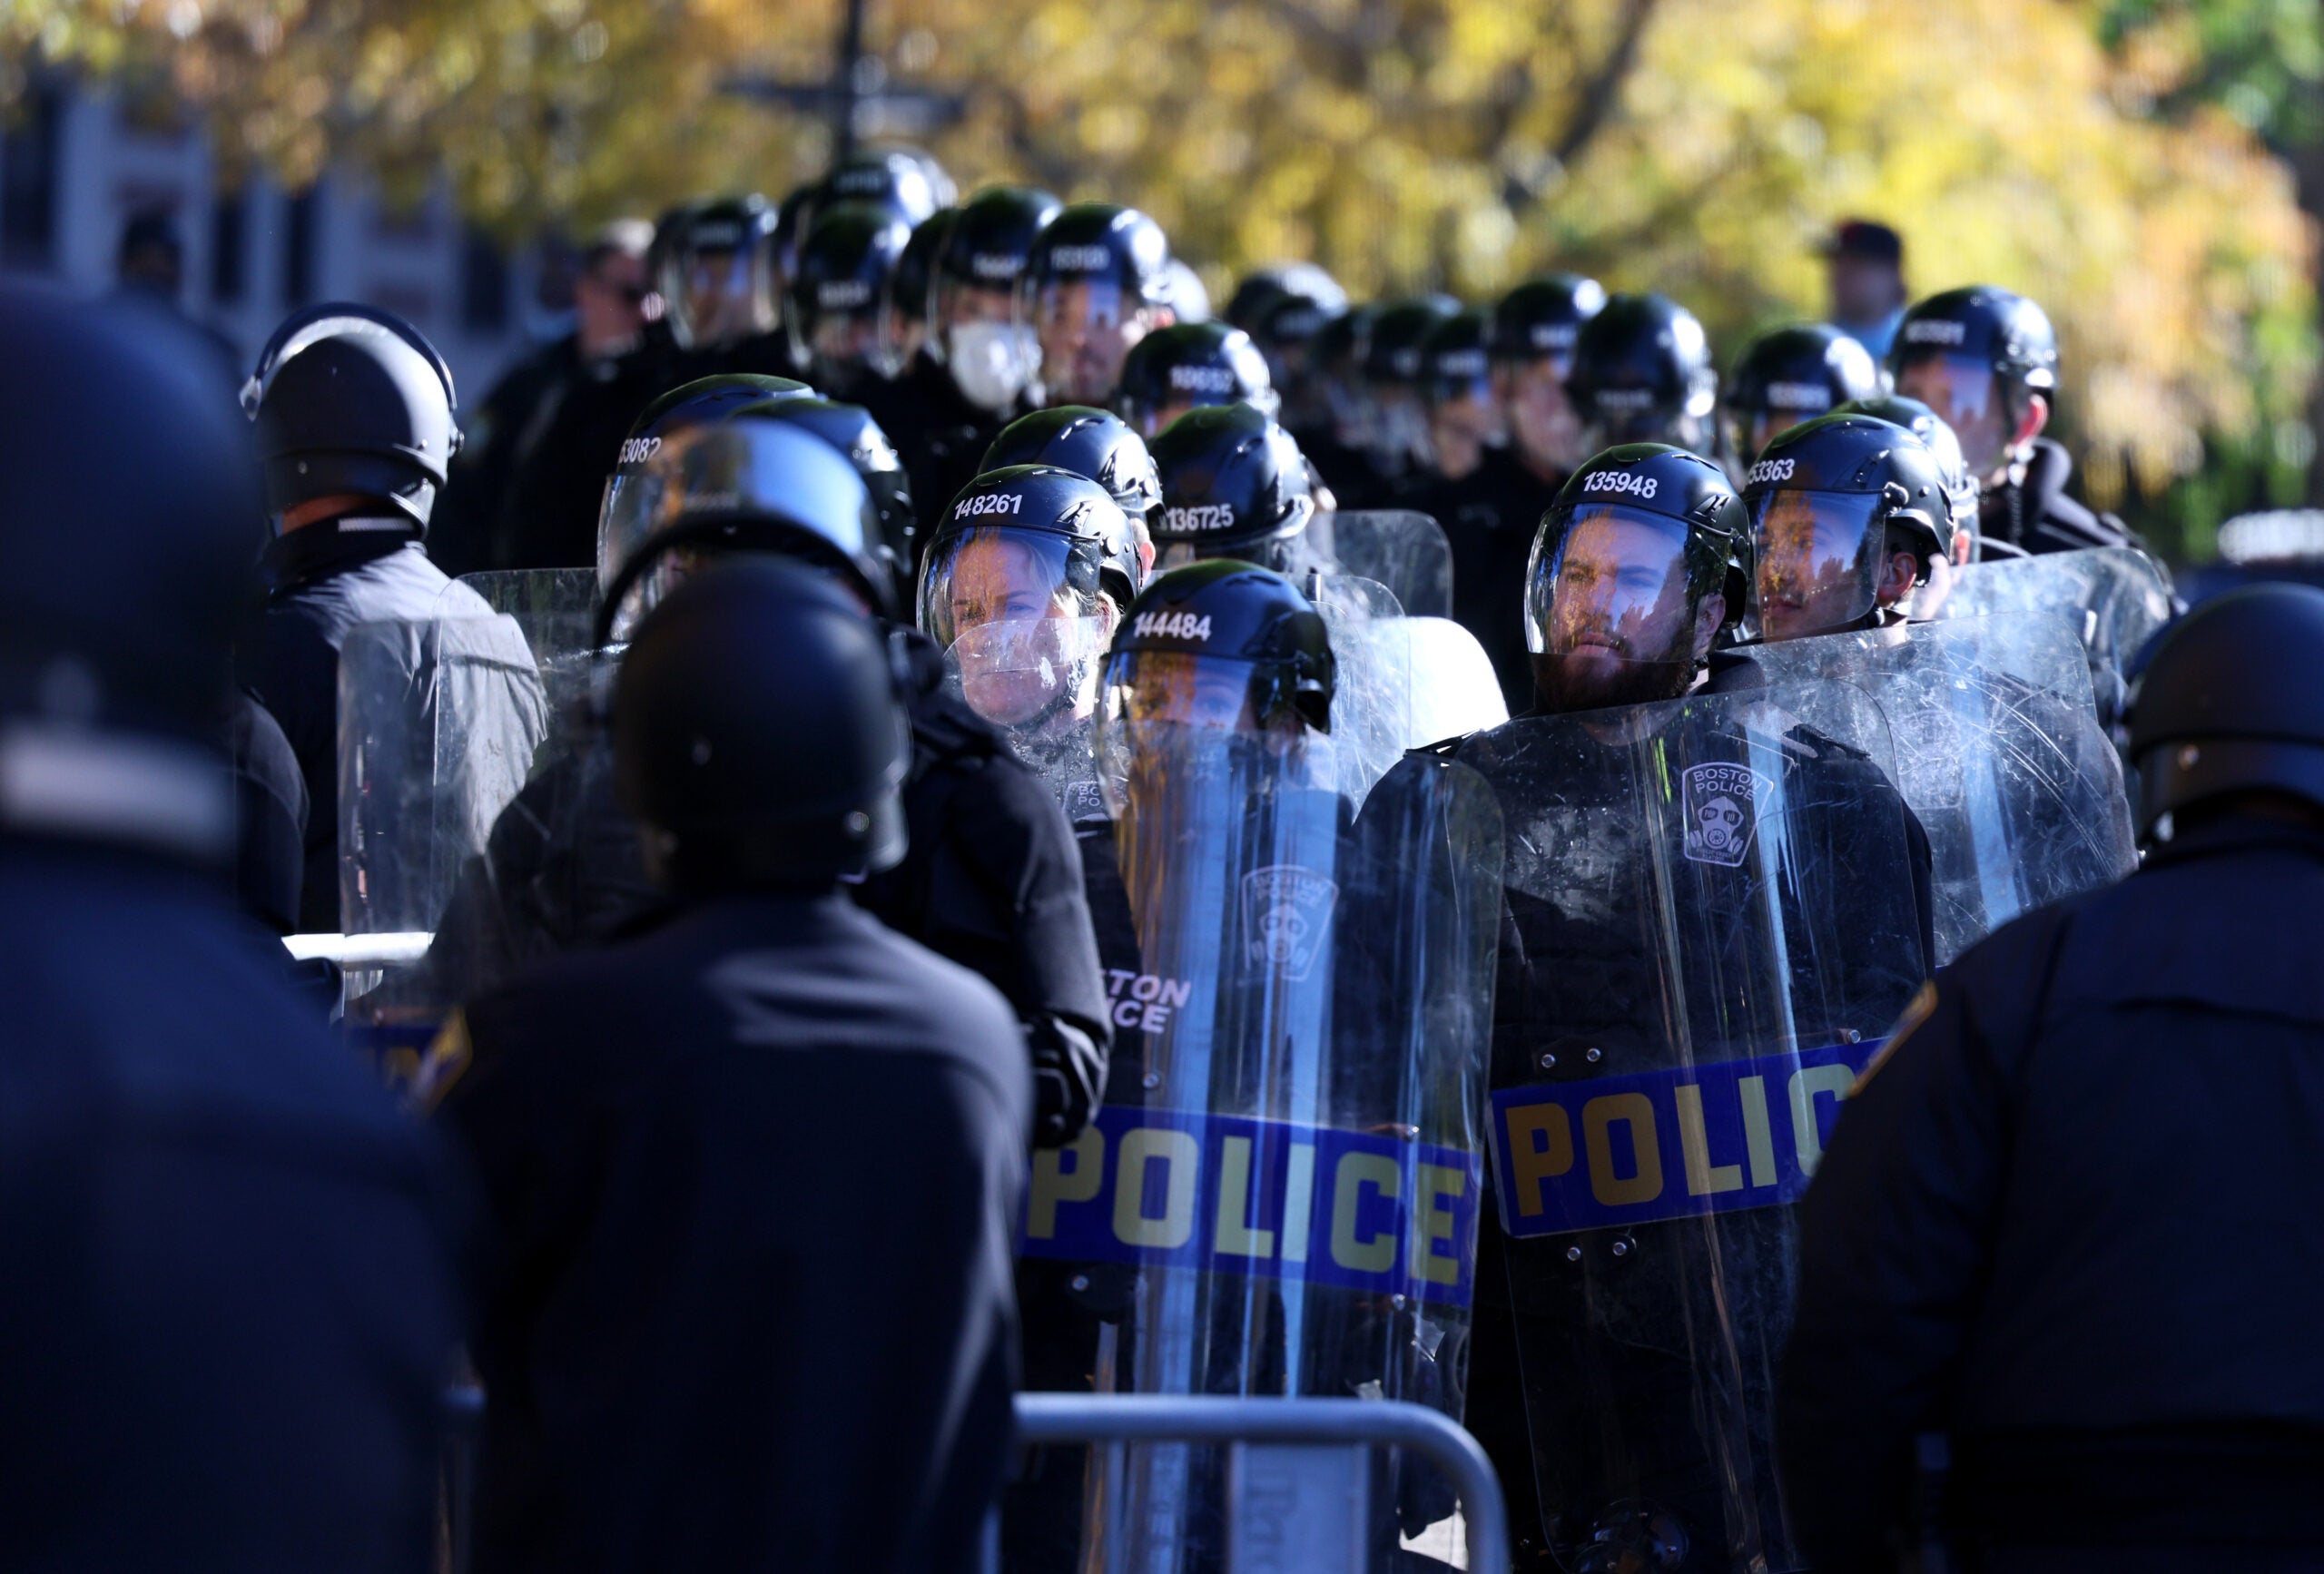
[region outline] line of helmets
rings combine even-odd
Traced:
[[[594,524],[606,633],[617,635],[707,541],[761,546],[827,565],[870,606],[950,645],[971,628],[1062,604],[1129,649],[1197,618],[1246,631],[1249,646],[1209,654],[1296,665],[1295,680],[1253,679],[1324,727],[1333,665],[1307,602],[1332,554],[1318,519],[1403,509],[1435,517],[1455,566],[1453,617],[1486,648],[1512,713],[1529,703],[1541,673],[1549,583],[1562,534],[1589,505],[1614,505],[1682,530],[1690,579],[1715,565],[1727,607],[1719,644],[1902,620],[1954,565],[2028,550],[2018,487],[2057,386],[2058,339],[2037,303],[1993,286],[1947,290],[1906,310],[1885,364],[1837,327],[1786,326],[1751,340],[1721,386],[1701,321],[1661,293],[1613,293],[1571,272],[1531,277],[1487,307],[1432,294],[1362,305],[1312,262],[1263,267],[1244,278],[1219,315],[1157,221],[1134,208],[996,185],[965,199],[923,153],[863,152],[777,204],[757,195],[689,202],[661,218],[646,261],[655,318],[637,358],[652,390],[615,453],[558,456],[607,474]],[[422,531],[460,441],[448,370],[416,330],[383,310],[329,305],[294,316],[269,345],[247,389],[278,511],[330,491],[389,496]],[[308,353],[321,340],[372,363],[376,397],[350,401],[344,369]],[[1462,506],[1494,473],[1530,501],[1514,519]],[[1216,615],[1233,597],[1259,598],[1311,632],[1293,640],[1269,616]],[[1160,573],[1211,558],[1238,561],[1255,572],[1174,577]],[[811,444],[843,455],[855,484],[797,457]]]

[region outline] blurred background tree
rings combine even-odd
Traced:
[[[1435,286],[1482,299],[1542,266],[1581,268],[1617,288],[1663,288],[1695,309],[1730,359],[1749,330],[1825,310],[1817,244],[1843,215],[1878,217],[1904,232],[1915,292],[1982,279],[2026,290],[2051,308],[2068,357],[2059,414],[2094,500],[2122,508],[2174,556],[2203,556],[2221,514],[2324,491],[2315,457],[2320,28],[2316,0],[1965,0],[1923,8],[1855,0],[872,0],[856,85],[941,88],[960,111],[929,143],[966,185],[1010,177],[1148,208],[1217,291],[1250,263],[1311,255],[1364,294]],[[0,57],[84,69],[210,115],[224,155],[261,161],[294,183],[344,158],[414,191],[447,173],[472,214],[515,237],[548,221],[579,224],[709,189],[785,190],[824,167],[832,135],[810,91],[773,107],[741,84],[827,81],[842,16],[831,0],[16,0],[0,17]]]

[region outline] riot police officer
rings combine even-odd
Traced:
[[[1031,1099],[1016,1020],[992,986],[881,925],[845,898],[843,882],[894,865],[906,851],[902,789],[913,755],[898,671],[878,625],[828,576],[760,559],[714,565],[658,604],[636,629],[614,694],[612,743],[621,803],[635,819],[670,912],[650,931],[472,1002],[447,1030],[436,1064],[441,1121],[474,1158],[493,1241],[473,1358],[488,1393],[477,1493],[476,1569],[741,1567],[969,1570],[1007,1456],[1016,1319],[1004,1268],[1022,1189]],[[882,1223],[845,1241],[846,1273],[829,1275],[798,1198],[845,1176],[848,1206]],[[866,1166],[861,1145],[867,1120],[893,1148]]]
[[[897,370],[889,345],[881,343],[881,308],[893,272],[911,233],[908,226],[887,209],[867,202],[843,202],[820,208],[800,243],[794,271],[787,280],[788,308],[783,320],[793,362],[818,390],[838,398],[858,398]]]
[[[1646,293],[1611,295],[1578,331],[1566,390],[1582,421],[1590,451],[1630,442],[1666,442],[1711,457],[1714,450],[1718,383],[1705,331],[1694,314],[1662,294]]]
[[[856,901],[893,928],[990,979],[1016,1006],[1037,1081],[1036,1139],[1054,1145],[1080,1130],[1103,1089],[1108,1038],[1095,951],[1069,828],[1049,791],[972,709],[945,691],[940,653],[921,635],[895,629],[916,750],[903,798],[912,844],[902,862],[852,887]],[[840,451],[775,408],[743,408],[666,437],[645,472],[608,497],[601,629],[609,633],[645,608],[704,556],[761,551],[807,563],[834,575],[865,607],[891,619],[902,605],[863,479]],[[530,782],[497,822],[484,853],[464,874],[430,951],[468,976],[460,994],[507,977],[516,963],[602,941],[654,905],[615,802],[602,748],[582,747]]]
[[[878,529],[877,551],[887,560],[889,575],[899,586],[909,584],[916,559],[916,512],[908,477],[883,428],[862,406],[810,397],[778,396],[769,404],[750,407],[755,415],[795,424],[812,431],[847,457],[863,481],[872,501]]]
[[[236,813],[224,756],[234,620],[244,599],[259,498],[245,428],[215,377],[212,348],[175,326],[14,280],[0,288],[0,338],[10,349],[0,433],[10,496],[0,526],[13,572],[0,589],[5,794],[0,796],[0,986],[10,1003],[4,1100],[12,1126],[0,1240],[27,1293],[12,1297],[0,1357],[6,1451],[25,1463],[0,1488],[15,1556],[63,1567],[425,1569],[435,1544],[441,1381],[460,1333],[463,1302],[448,1185],[437,1152],[286,985],[280,942],[237,913],[231,892]]]
[[[1306,296],[1293,294],[1278,298],[1247,330],[1267,363],[1270,382],[1283,402],[1277,416],[1290,430],[1323,431],[1331,424],[1331,409],[1315,359],[1315,345],[1325,326],[1342,314]]]
[[[1460,311],[1459,303],[1447,296],[1427,294],[1384,304],[1369,323],[1360,363],[1362,393],[1368,413],[1365,452],[1370,472],[1343,484],[1334,477],[1326,477],[1342,506],[1354,508],[1397,506],[1420,484],[1433,457],[1422,389],[1424,363],[1423,344],[1432,332]]]
[[[1273,417],[1281,406],[1264,359],[1246,331],[1218,322],[1177,322],[1148,334],[1125,356],[1115,403],[1124,418],[1148,441],[1190,408],[1242,402]]]
[[[1953,503],[1931,450],[1909,431],[1888,422],[1855,415],[1831,415],[1794,427],[1777,437],[1748,471],[1744,497],[1751,518],[1751,550],[1756,570],[1755,605],[1762,638],[1777,641],[1903,621],[1916,586],[1928,583],[1933,563],[1950,559]]]
[[[1889,356],[1896,392],[1926,403],[1953,428],[1983,489],[1981,538],[2034,553],[2137,544],[2121,520],[2093,511],[2066,494],[2073,462],[2062,445],[2041,435],[2050,418],[2060,359],[2055,331],[2038,303],[1993,286],[1971,286],[1929,297],[1906,310]]]
[[[1361,305],[1324,317],[1315,325],[1304,354],[1309,379],[1306,398],[1298,402],[1285,423],[1315,467],[1318,480],[1355,507],[1366,487],[1378,481],[1368,454],[1374,422],[1362,380],[1362,366],[1372,324],[1380,312],[1376,305]]]
[[[1129,987],[1143,972],[1098,782],[1094,743],[1102,661],[1142,582],[1152,551],[1096,481],[1046,464],[991,466],[956,498],[931,544],[917,593],[919,627],[942,648],[963,697],[1059,794],[1077,837],[1086,897],[1108,986],[1108,1008],[1124,1055],[1108,1069],[1107,1101],[1137,1103],[1145,1070],[1141,1013]],[[1017,1284],[1024,1326],[1024,1387],[1039,1391],[1089,1392],[1107,1329],[1119,1323],[1134,1274],[1120,1264],[1027,1257],[1018,1263]],[[1002,1501],[1002,1551],[1012,1570],[1070,1569],[1079,1538],[1083,1450],[1044,1451],[1030,1460]],[[1048,422],[1072,407],[1029,415],[1019,423]]]
[[[1031,328],[1039,344],[1041,403],[1108,405],[1118,386],[1124,358],[1145,335],[1175,320],[1166,300],[1170,253],[1167,238],[1156,221],[1138,211],[1109,203],[1088,202],[1066,206],[1049,221],[1037,238],[1018,293],[1018,321]]]
[[[281,724],[300,763],[309,804],[300,920],[306,930],[339,929],[339,652],[350,631],[362,623],[427,619],[473,619],[479,671],[488,674],[468,696],[474,709],[460,720],[472,737],[492,736],[509,760],[528,761],[547,725],[532,656],[513,625],[494,621],[481,597],[448,580],[427,557],[422,545],[436,497],[459,439],[450,371],[415,328],[379,309],[334,302],[303,310],[278,327],[242,396],[252,420],[273,536],[260,563],[266,597],[241,631],[236,656],[241,677]],[[420,682],[434,657],[415,648],[413,678]]]
[[[900,375],[921,356],[930,334],[929,303],[934,288],[936,261],[959,216],[959,209],[947,206],[915,226],[889,279],[882,300],[880,339]]]
[[[1210,557],[1237,557],[1285,573],[1312,566],[1304,535],[1315,512],[1305,461],[1289,434],[1262,411],[1246,405],[1232,404],[1192,409],[1156,438],[1150,448],[1164,495],[1160,523],[1154,532],[1160,566],[1166,569]]]
[[[1492,334],[1492,314],[1481,309],[1468,309],[1433,326],[1422,344],[1421,396],[1427,428],[1430,460],[1426,477],[1419,482],[1420,496],[1426,497],[1435,488],[1457,484],[1476,473],[1486,451],[1506,442],[1506,422],[1494,389],[1488,348]]]
[[[1128,518],[1141,559],[1140,576],[1151,567],[1156,550],[1152,533],[1163,499],[1160,479],[1147,443],[1117,415],[1088,407],[1059,406],[1022,416],[1004,428],[983,456],[980,474],[1024,463],[1051,466],[1085,477],[1102,487]]]
[[[705,376],[733,372],[794,378],[802,369],[781,326],[786,271],[778,244],[778,212],[763,195],[753,194],[684,203],[661,218],[648,261],[653,286],[664,300],[665,340],[648,339],[656,353],[655,395]]]
[[[980,469],[980,457],[1006,421],[1027,408],[1027,396],[1039,371],[1039,341],[1018,318],[1017,290],[1038,234],[1060,207],[1051,194],[1030,188],[996,187],[979,192],[961,208],[934,261],[926,345],[893,384],[872,398],[872,407],[899,448],[921,511],[921,529],[933,530],[954,495]]]
[[[1571,1569],[1795,1568],[1776,1503],[1764,1366],[1785,1323],[1791,1226],[1774,1151],[1748,1135],[1767,1087],[1794,1088],[1793,1154],[1811,1154],[1863,1044],[1924,974],[1925,854],[1915,869],[1905,810],[1877,754],[1886,744],[1868,701],[1843,684],[1786,696],[1797,713],[1700,686],[1706,656],[1738,605],[1746,514],[1719,466],[1667,445],[1632,445],[1603,453],[1576,472],[1546,517],[1524,596],[1541,696],[1539,712],[1446,747],[1492,782],[1510,827],[1494,1030],[1495,1219],[1482,1233],[1470,1424],[1502,1466],[1518,1539]],[[1785,877],[1754,873],[1753,839],[1768,835],[1782,803]],[[1673,1168],[1662,1168],[1656,1128],[1679,1135]]]
[[[1605,292],[1596,281],[1572,274],[1549,274],[1519,284],[1494,307],[1488,352],[1494,401],[1505,418],[1507,443],[1483,448],[1476,469],[1458,481],[1432,487],[1412,501],[1442,524],[1452,554],[1454,618],[1473,634],[1492,661],[1510,712],[1521,713],[1531,703],[1532,680],[1525,638],[1522,598],[1510,594],[1510,586],[1522,582],[1537,528],[1568,476],[1585,459],[1581,424],[1565,390],[1579,330],[1604,303]]]
[[[2324,592],[2280,584],[2243,590],[2199,606],[2152,644],[2130,713],[2145,865],[2122,883],[2029,913],[1964,955],[1914,1001],[1853,1093],[1803,1208],[1799,1315],[1783,1367],[1781,1431],[1797,1525],[1819,1570],[1887,1568],[1895,1548],[1948,1532],[1961,1565],[1997,1571],[2312,1569],[2324,1550],[2314,1480],[2324,1442],[2324,1403],[2307,1307],[2324,1273],[2302,1195],[2319,1111],[2312,947],[2291,914],[2310,911],[2324,881],[2324,718],[2307,674],[2324,655]],[[1929,1489],[1950,1454],[1943,1501]]]
[[[835,164],[815,189],[813,203],[803,216],[802,232],[812,226],[817,206],[822,203],[867,202],[889,211],[908,226],[917,226],[957,200],[957,190],[950,177],[931,154],[909,148],[863,149]]]
[[[1841,405],[1875,397],[1880,392],[1878,369],[1860,342],[1828,324],[1804,324],[1773,330],[1751,341],[1733,366],[1721,398],[1727,448],[1738,465],[1747,467],[1777,433],[1809,418],[1830,413]]]

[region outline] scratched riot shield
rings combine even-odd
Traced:
[[[478,596],[493,613],[509,617],[517,624],[535,658],[548,707],[550,731],[537,765],[566,750],[586,725],[596,665],[592,660],[593,633],[598,596],[597,575],[593,567],[479,572],[464,575],[456,583]]]
[[[2153,558],[2132,547],[2105,547],[1976,563],[1953,571],[1951,584],[1939,604],[1918,607],[1915,615],[1925,620],[1971,618],[2004,614],[2046,613],[2065,619],[2087,654],[2094,703],[2102,723],[2111,726],[2121,713],[2126,668],[2174,613],[2171,587]]]
[[[1000,731],[1019,757],[1035,769],[1056,792],[1071,821],[1079,825],[1106,816],[1096,782],[1095,730],[1098,684],[1110,637],[1108,623],[1100,618],[1043,617],[995,620],[964,629],[944,653],[947,683],[980,715]]]
[[[1332,718],[1340,786],[1357,804],[1412,745],[1413,657],[1410,622],[1394,593],[1376,581],[1342,573],[1312,573],[1301,584],[1325,622],[1336,667]]]
[[[339,675],[338,802],[342,930],[349,934],[433,932],[464,863],[482,847],[499,813],[525,784],[550,721],[541,678],[517,621],[476,603],[474,615],[358,625],[341,644]],[[431,986],[425,968],[349,975],[346,1018],[351,1034],[379,1053],[391,1073],[428,1038],[450,1001]]]
[[[1408,510],[1322,512],[1310,524],[1307,534],[1318,552],[1338,566],[1340,572],[1384,584],[1411,615],[1450,618],[1452,607],[1452,559],[1446,536],[1438,522],[1427,514]]]
[[[1500,842],[1496,805],[1472,772],[1443,761],[1409,761],[1375,786],[1360,818],[1341,785],[1335,740],[1312,732],[1290,738],[1157,720],[1101,727],[1100,753],[1142,970],[1128,994],[1145,1005],[1142,1085],[1061,1153],[1036,1153],[1022,1247],[1029,1255],[1136,1265],[1137,1283],[1099,1385],[1120,1392],[1398,1397],[1461,1413],[1482,1148],[1477,1129],[1490,1019]],[[1084,1569],[1177,1574],[1222,1569],[1239,1524],[1219,1450],[1140,1444],[1092,1454]],[[1386,1568],[1401,1539],[1450,1515],[1452,1494],[1426,1470],[1375,1461],[1354,1569]]]
[[[1772,1448],[1772,1383],[1793,1301],[1794,1210],[1845,1094],[1925,977],[1904,819],[1881,713],[1862,691],[1829,684],[1779,686],[1578,715],[1521,718],[1468,742],[1457,754],[1493,787],[1506,823],[1506,931],[1497,983],[1489,1134],[1532,1460],[1547,1543],[1567,1570],[1787,1570],[1801,1567]]]
[[[2135,843],[2120,761],[2093,709],[2085,653],[2066,621],[2048,614],[2014,614],[1819,636],[1751,648],[1751,659],[1770,680],[1830,679],[1851,682],[1874,695],[1888,722],[1900,789],[1928,837],[1937,966],[2026,910],[2124,878],[2136,867]]]

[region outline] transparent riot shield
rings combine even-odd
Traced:
[[[1037,1153],[1022,1238],[1028,1255],[1135,1266],[1137,1279],[1100,1385],[1121,1392],[1403,1397],[1460,1414],[1482,1172],[1479,1117],[1491,1008],[1500,821],[1490,794],[1468,771],[1440,761],[1410,761],[1377,785],[1359,819],[1337,784],[1334,743],[1314,733],[1296,743],[1167,723],[1108,729],[1103,744],[1124,882],[1137,939],[1147,1056],[1138,1099],[1109,1103],[1088,1131],[1060,1153]],[[1085,1569],[1176,1574],[1222,1568],[1236,1517],[1216,1450],[1141,1444],[1092,1456]],[[1380,1462],[1364,1512],[1376,1568],[1385,1568],[1403,1537],[1450,1514],[1450,1498],[1426,1471]]]
[[[342,930],[350,934],[433,931],[464,864],[484,846],[497,818],[524,786],[548,727],[548,709],[540,676],[517,621],[503,615],[358,625],[341,644],[339,684],[339,827]],[[428,968],[349,977],[346,1018],[353,1036],[379,1053],[391,1075],[428,1038],[449,1001],[429,986]]]
[[[480,598],[491,614],[509,617],[517,624],[534,656],[548,705],[550,731],[539,764],[566,751],[585,725],[590,708],[594,667],[591,655],[598,592],[597,573],[593,567],[480,572],[462,576],[455,585]],[[463,612],[446,610],[444,615],[476,615],[472,608]]]
[[[1566,1570],[1786,1570],[1801,1567],[1772,1453],[1772,1387],[1793,1301],[1796,1200],[1816,1166],[1839,1102],[1925,977],[1901,799],[1891,782],[1887,730],[1870,697],[1845,684],[1787,685],[1573,716],[1521,718],[1466,743],[1458,754],[1493,787],[1506,824],[1505,928],[1497,988],[1490,1116],[1494,1187],[1544,1534]]]
[[[1407,620],[1411,675],[1408,746],[1415,747],[1495,727],[1510,719],[1506,703],[1490,658],[1472,633],[1448,618],[1415,615]]]
[[[2111,725],[2121,712],[2124,674],[2130,663],[2175,613],[2171,586],[2153,558],[2133,547],[2105,547],[1976,563],[1953,571],[1950,586],[1936,605],[1916,606],[1915,616],[1924,620],[1971,618],[2001,614],[2047,613],[2066,620],[2087,652],[2094,702],[2102,723]]]
[[[1885,713],[1896,753],[1897,782],[1930,841],[1936,965],[1943,966],[1997,927],[2031,908],[2121,879],[2136,868],[2135,844],[2121,764],[2093,705],[2085,652],[2064,620],[2047,614],[2015,614],[1821,636],[1750,648],[1750,658],[1772,682],[1827,678],[1853,683],[1871,693]]]
[[[944,653],[946,680],[971,708],[1001,732],[1018,756],[1041,774],[1057,793],[1071,821],[1078,825],[1105,818],[1106,811],[1098,791],[1095,751],[1095,725],[1100,679],[1110,635],[1108,624],[1099,618],[1046,617],[1028,620],[997,620],[966,629]]]
[[[1358,804],[1411,745],[1413,672],[1410,622],[1394,593],[1377,582],[1344,573],[1310,572],[1301,585],[1324,620],[1335,662],[1334,693],[1331,709],[1340,787]]]
[[[1450,546],[1442,526],[1430,515],[1410,510],[1323,512],[1311,522],[1307,533],[1319,553],[1350,575],[1380,582],[1388,587],[1411,615],[1448,618],[1452,615],[1452,563]]]

